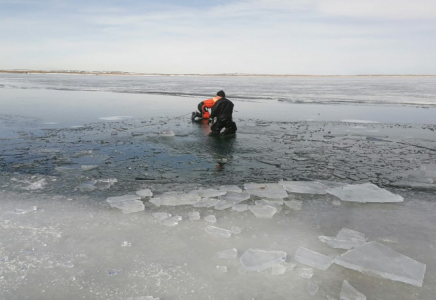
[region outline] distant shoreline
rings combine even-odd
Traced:
[[[78,75],[112,76],[120,76],[118,75],[127,76],[188,76],[211,77],[281,77],[436,77],[436,75],[414,75],[410,74],[398,75],[391,74],[377,75],[366,74],[358,75],[308,75],[286,74],[255,74],[233,73],[209,74],[175,74],[153,73],[137,73],[133,72],[111,71],[86,71],[70,70],[72,71],[64,70],[52,70],[48,71],[44,70],[28,70],[19,69],[15,70],[0,70],[0,73],[21,74],[55,74]]]

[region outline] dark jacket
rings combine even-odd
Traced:
[[[225,98],[221,98],[220,100],[216,101],[214,105],[211,110],[210,118],[212,119],[216,117],[220,121],[230,121],[232,120],[232,116],[234,104],[229,100]]]

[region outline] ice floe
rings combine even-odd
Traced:
[[[349,229],[344,228],[339,231],[336,237],[321,236],[317,237],[323,242],[327,243],[330,247],[338,249],[344,249],[348,250],[363,245],[366,241],[365,234]]]
[[[288,195],[286,191],[283,186],[277,183],[245,183],[244,188],[246,192],[252,195],[255,195],[263,198],[278,199],[282,199],[288,197]]]
[[[220,190],[228,192],[234,192],[241,193],[242,191],[242,189],[235,185],[223,185],[219,187]]]
[[[143,190],[139,190],[135,192],[135,193],[141,197],[152,197],[153,195],[152,191],[149,189],[141,189]]]
[[[327,190],[328,193],[335,196],[339,198],[343,201],[364,203],[371,202],[383,203],[396,202],[403,202],[403,197],[392,193],[375,185],[371,183],[366,183],[362,184],[348,185],[343,187],[333,188]]]
[[[262,218],[272,218],[277,212],[277,208],[274,207],[269,205],[251,205],[253,206],[249,206],[249,210],[257,217]]]
[[[377,242],[368,242],[359,247],[348,251],[335,259],[335,263],[344,267],[365,273],[370,275],[374,275],[388,279],[402,282],[421,287],[422,285],[426,269],[426,265],[410,258],[395,251]]]
[[[278,182],[286,189],[286,191],[293,193],[310,194],[324,194],[328,193],[326,191],[329,187],[321,183],[316,182],[300,181],[280,181],[282,182]]]
[[[188,193],[190,195],[196,195],[202,198],[211,198],[225,195],[226,193],[227,192],[223,190],[207,189],[200,189],[196,190],[193,190]]]
[[[304,247],[300,247],[297,251],[295,255],[295,260],[303,264],[319,269],[324,270],[328,269],[333,262],[334,262],[334,258],[329,256],[327,256],[309,249]]]
[[[275,265],[283,263],[286,259],[287,254],[283,251],[271,251],[255,249],[249,249],[240,257],[240,262],[244,270],[249,271],[261,271],[270,268]]]
[[[225,229],[209,225],[209,226],[206,227],[205,231],[210,235],[216,237],[222,237],[227,238],[231,237],[232,233],[230,230]]]
[[[157,206],[169,206],[188,205],[192,205],[198,202],[201,198],[201,197],[195,194],[188,194],[181,192],[176,192],[170,191],[172,192],[166,192],[162,194],[157,197],[150,199],[150,202],[156,205]]]
[[[346,280],[344,280],[342,286],[342,288],[340,294],[340,300],[366,300],[366,296],[358,291]]]

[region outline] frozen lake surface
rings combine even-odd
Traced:
[[[433,299],[436,292],[436,235],[435,231],[436,149],[434,108],[396,105],[354,105],[296,104],[264,98],[239,97],[235,102],[236,138],[210,139],[208,125],[191,123],[188,115],[203,98],[199,97],[225,87],[212,80],[210,90],[199,92],[196,98],[103,91],[101,83],[128,87],[139,85],[139,78],[118,82],[116,77],[85,79],[81,76],[43,75],[29,80],[1,74],[0,160],[0,299],[13,299],[327,299],[364,295],[369,299]],[[208,80],[193,81],[183,78],[170,81],[166,78],[147,88],[172,82],[188,88],[189,94]],[[412,79],[413,95],[432,94],[432,89],[425,89],[428,78],[413,84]],[[281,86],[280,79],[255,79]],[[78,85],[101,91],[77,90]],[[331,83],[325,84],[317,88],[327,91]],[[356,85],[368,88],[368,82],[364,80]],[[228,79],[215,79],[223,84]]]

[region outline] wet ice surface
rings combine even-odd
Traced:
[[[109,299],[134,299],[149,296],[162,299],[271,299],[288,299],[290,295],[303,299],[339,298],[344,280],[348,280],[358,290],[370,298],[393,299],[433,299],[436,262],[434,256],[436,246],[434,190],[432,162],[436,159],[433,125],[365,124],[363,128],[339,122],[272,122],[237,118],[238,133],[235,139],[210,139],[204,135],[207,128],[189,122],[188,118],[157,117],[107,120],[77,128],[57,128],[23,127],[11,133],[12,139],[0,139],[0,200],[0,267],[1,299],[27,299],[36,292],[39,298],[48,299],[68,298]],[[295,257],[299,248],[304,247],[329,257],[344,255],[346,248],[356,249],[364,241],[358,235],[342,228],[359,231],[368,242],[378,241],[391,250],[427,266],[422,287],[388,279],[382,279],[334,264],[324,271],[300,263]],[[345,184],[360,184],[369,182],[404,198],[404,203],[354,203],[345,201],[336,206],[340,198],[322,192],[325,186],[329,189],[345,189]],[[258,272],[242,272],[240,258],[250,249],[285,252],[287,259]],[[217,252],[233,248],[237,250],[237,259],[215,259]],[[123,206],[129,201],[139,209],[126,215],[110,205]],[[260,207],[260,216],[269,216],[272,211],[277,210],[270,218],[257,217],[249,208]],[[314,297],[308,292],[309,282],[319,287]],[[258,256],[250,266],[257,269],[264,265]],[[403,189],[401,181],[414,183],[414,189]],[[161,136],[170,127],[175,136]],[[297,183],[284,188],[278,181]],[[329,237],[331,242],[323,243],[318,237]],[[25,120],[26,124],[39,124],[37,120]],[[376,195],[392,195],[376,189]],[[352,260],[356,270],[361,265]],[[419,274],[412,279],[420,283]],[[285,267],[295,263],[295,268]]]

